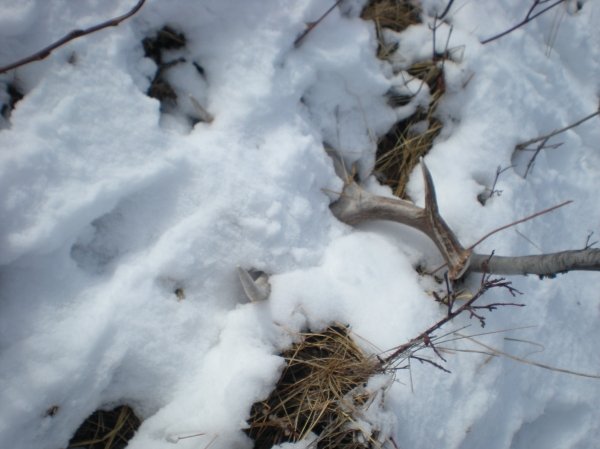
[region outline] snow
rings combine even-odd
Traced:
[[[444,315],[429,293],[441,287],[413,270],[421,262],[433,267],[441,261],[432,244],[415,231],[391,223],[369,223],[353,229],[337,221],[327,207],[343,188],[322,142],[340,151],[349,165],[356,162],[369,190],[389,195],[370,175],[377,139],[411,110],[390,108],[384,95],[393,87],[404,88],[402,79],[376,57],[375,26],[358,18],[363,1],[343,2],[295,48],[295,38],[333,3],[314,0],[285,1],[183,0],[175,3],[149,0],[136,16],[120,25],[74,41],[45,59],[0,76],[0,87],[15,82],[25,93],[0,133],[0,447],[54,449],[66,446],[77,427],[95,409],[119,403],[131,403],[144,420],[129,448],[205,447],[216,435],[212,448],[252,447],[242,430],[253,402],[269,395],[283,363],[276,353],[291,344],[297,330],[322,328],[335,321],[347,323],[367,348],[385,350],[408,341]],[[426,159],[435,181],[441,213],[466,246],[487,231],[569,198],[576,203],[485,240],[479,250],[514,255],[582,248],[590,231],[600,232],[600,211],[597,206],[600,130],[597,117],[555,138],[563,146],[541,152],[531,173],[522,178],[529,157],[512,154],[515,144],[565,126],[597,110],[600,91],[600,4],[587,0],[578,12],[559,7],[506,37],[482,47],[478,42],[516,23],[525,14],[522,0],[457,2],[448,18],[453,27],[448,46],[461,56],[446,66],[447,92],[440,106],[445,129]],[[599,380],[557,373],[503,359],[459,352],[447,358],[451,375],[415,362],[410,372],[401,372],[385,397],[385,408],[372,414],[401,447],[492,448],[592,448],[600,441]],[[557,367],[599,375],[598,326],[600,307],[596,273],[570,273],[553,280],[512,277],[526,307],[494,311],[484,331],[504,331],[479,338],[490,346]],[[85,27],[124,13],[127,7],[120,1],[0,1],[0,64],[9,63],[40,48],[77,27]],[[169,52],[168,59],[182,56],[203,66],[204,78],[187,63],[168,73],[181,101],[182,113],[161,114],[159,102],[144,95],[157,66],[143,55],[141,41],[167,24],[186,33],[187,47]],[[387,35],[403,49],[393,68],[400,70],[431,53],[431,29],[425,24]],[[247,303],[236,274],[237,266],[259,269],[271,274],[272,295],[265,303]],[[497,167],[513,166],[500,176],[496,188],[503,192],[482,206],[476,196],[491,186]],[[192,127],[183,115],[193,114],[192,95],[215,119]],[[407,190],[417,204],[423,204],[423,183],[417,168]],[[462,316],[446,330],[472,325],[462,333],[479,333],[478,324]],[[426,0],[422,6],[432,14],[447,2]],[[449,26],[439,27],[438,45],[445,44]],[[492,291],[483,300],[506,299]],[[56,416],[46,416],[47,409],[58,405]],[[463,340],[457,348],[479,349]]]

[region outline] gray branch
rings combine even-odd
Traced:
[[[474,272],[490,273],[502,275],[526,275],[531,274],[535,275],[552,277],[557,274],[575,270],[592,271],[600,271],[600,249],[594,248],[587,248],[580,250],[571,250],[547,254],[509,257],[505,256],[493,256],[477,254],[472,254],[469,269],[469,271]]]

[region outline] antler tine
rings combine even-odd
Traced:
[[[448,278],[453,281],[458,280],[468,271],[504,274],[527,274],[550,275],[572,270],[600,270],[600,250],[590,248],[587,244],[583,250],[571,251],[534,256],[494,258],[474,253],[472,248],[478,244],[465,249],[443,219],[439,211],[433,179],[423,159],[420,159],[425,191],[425,207],[421,208],[406,200],[380,196],[367,191],[348,174],[344,167],[342,158],[332,149],[327,149],[328,154],[333,158],[337,174],[344,180],[344,188],[339,198],[330,205],[331,212],[341,221],[353,226],[368,220],[389,220],[409,226],[422,232],[432,240],[442,255],[448,267]],[[526,218],[526,220],[555,209],[567,203],[561,204]],[[522,219],[507,226],[498,228],[495,232],[523,221]]]
[[[459,279],[468,269],[472,251],[463,247],[439,213],[435,189],[432,177],[422,156],[420,160],[425,187],[425,214],[428,228],[427,233],[437,246],[448,265],[449,271],[449,279],[454,280]]]
[[[468,269],[472,250],[463,248],[459,241],[440,215],[439,211],[432,177],[422,157],[421,164],[425,185],[425,209],[421,208],[408,201],[397,198],[388,198],[372,194],[360,186],[346,171],[341,157],[334,149],[326,148],[327,152],[333,159],[336,172],[345,182],[344,190],[338,199],[330,205],[330,209],[338,219],[352,226],[367,220],[389,220],[404,224],[425,233],[435,244],[442,255],[449,268],[449,279],[454,280],[459,279]]]
[[[268,299],[271,290],[267,275],[260,275],[256,281],[247,270],[238,266],[237,269],[238,275],[244,291],[246,295],[251,302],[259,302]]]

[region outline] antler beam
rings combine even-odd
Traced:
[[[355,180],[348,176],[340,156],[329,149],[328,153],[333,159],[336,172],[346,183],[338,200],[330,205],[330,209],[339,220],[351,225],[370,220],[386,220],[400,223],[421,231],[433,241],[443,257],[448,267],[449,280],[457,280],[470,271],[508,275],[518,274],[523,275],[532,274],[551,277],[556,274],[574,270],[600,271],[600,249],[587,248],[580,250],[565,251],[557,253],[515,257],[500,257],[473,253],[472,248],[464,248],[439,213],[433,180],[422,158],[421,166],[425,184],[425,207],[421,208],[408,201],[400,199],[382,197],[371,193],[362,188]]]
[[[398,222],[423,232],[434,242],[449,267],[449,277],[453,280],[460,278],[468,268],[471,251],[463,247],[443,219],[439,213],[435,191],[431,175],[422,158],[421,164],[425,185],[426,198],[425,203],[425,208],[421,208],[408,201],[378,196],[368,192],[353,180],[347,180],[343,191],[339,199],[329,207],[339,220],[351,225],[355,225],[363,221],[372,220],[386,220]]]
[[[472,251],[472,247],[464,248],[456,236],[440,215],[432,177],[422,158],[421,166],[425,184],[425,207],[421,208],[410,202],[400,199],[383,197],[370,193],[358,184],[347,172],[340,156],[331,149],[326,150],[332,158],[336,172],[346,183],[339,198],[329,206],[332,212],[340,221],[353,226],[367,220],[384,220],[396,222],[418,230],[428,236],[435,244],[448,266],[448,276],[451,281],[458,280],[469,272],[493,273],[500,275],[523,275],[532,274],[542,276],[553,277],[557,274],[575,270],[600,271],[600,249],[587,247],[581,250],[573,250],[548,254],[513,257],[477,254]],[[267,275],[263,273],[252,273],[238,266],[238,275],[245,293],[249,300],[255,302],[267,299],[270,293],[270,286]],[[542,212],[545,213],[557,207]]]

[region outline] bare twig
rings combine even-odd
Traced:
[[[467,337],[476,337],[492,335],[512,331],[522,330],[536,328],[536,325],[530,325],[526,326],[523,326],[505,329],[490,331],[481,332],[473,334],[466,336],[459,333],[469,326],[464,326],[461,328],[451,331],[444,335],[439,337],[436,341],[436,343],[438,346],[446,343],[459,341]],[[543,348],[543,345],[525,340],[522,340],[526,342]],[[521,340],[513,339],[505,336],[504,340],[508,340],[523,341]],[[449,350],[449,348],[442,348],[445,350]],[[450,338],[445,338],[450,336]]]
[[[489,232],[482,237],[469,247],[468,249],[471,250],[477,246],[485,240],[495,234],[501,231],[514,226],[530,220],[537,217],[548,213],[573,202],[572,200],[568,200],[559,204],[543,210],[537,212],[533,214],[508,224],[495,229]]]
[[[534,152],[528,163],[523,177],[526,178],[532,170],[537,157],[542,150],[547,149],[555,149],[561,146],[563,142],[550,145],[547,145],[549,138],[545,138],[540,142],[536,148],[531,150]],[[522,151],[529,151],[529,149],[526,149]]]
[[[507,35],[531,21],[560,4],[566,0],[558,0],[546,7],[536,11],[539,5],[542,5],[548,2],[550,0],[534,0],[533,4],[528,11],[524,19],[520,22],[506,30],[498,34],[483,40],[480,42],[484,45]]]
[[[78,29],[70,31],[69,33],[60,39],[31,55],[20,60],[2,67],[0,67],[0,74],[27,64],[36,61],[44,59],[50,55],[54,50],[77,38],[96,32],[105,28],[117,26],[122,22],[137,13],[142,7],[146,0],[139,0],[137,4],[128,12],[125,14],[85,29]]]
[[[529,161],[524,175],[525,179],[531,170],[536,159],[541,150],[548,148],[556,148],[562,144],[547,145],[547,142],[553,137],[578,126],[600,114],[600,109],[569,125],[555,130],[545,135],[534,138],[516,145],[515,151],[526,151],[530,150],[535,152]],[[538,144],[534,149],[528,148],[529,146],[534,144]]]
[[[434,62],[442,59],[442,64],[441,68],[443,71],[445,60],[450,57],[449,43],[452,35],[453,29],[452,25],[449,27],[448,36],[447,34],[444,50],[442,53],[438,53],[436,49],[437,44],[436,39],[436,35],[437,30],[443,23],[438,17],[434,17],[433,23],[434,24],[428,27],[432,30],[432,45],[433,49],[432,54],[432,61]]]
[[[487,267],[485,259],[491,257],[488,255],[481,255],[473,253],[473,249],[485,240],[496,233],[532,219],[547,213],[573,202],[572,199],[533,214],[490,231],[465,250],[469,255],[469,266],[474,257],[476,258],[482,267]],[[472,271],[469,267],[464,271],[471,271],[501,274],[516,274],[514,273],[509,273],[502,271],[497,272],[490,269],[473,269]],[[445,263],[436,268],[428,274],[433,274],[448,265],[446,261]],[[594,268],[598,270],[598,267]]]
[[[510,166],[503,168],[500,166],[497,167],[495,177],[493,182],[491,188],[486,187],[485,191],[478,195],[479,202],[483,205],[491,198],[495,195],[499,196],[502,194],[502,190],[497,190],[496,186],[499,180],[500,175],[515,166],[511,165]]]
[[[449,0],[445,8],[442,13],[438,16],[436,14],[436,18],[439,20],[443,20],[450,10],[454,2],[454,0]]]
[[[499,307],[506,306],[506,307],[510,306],[515,307],[523,307],[526,305],[521,303],[507,302],[499,302],[497,303],[493,303],[482,305],[473,306],[470,308],[474,310],[481,309],[486,310],[491,312],[491,311],[495,310]]]
[[[451,309],[447,315],[416,337],[410,340],[406,343],[398,347],[389,355],[382,359],[385,365],[389,365],[393,363],[404,354],[416,346],[423,344],[427,347],[431,345],[431,335],[447,323],[459,315],[466,311],[473,313],[472,305],[489,290],[498,287],[507,289],[512,296],[521,293],[512,287],[510,282],[502,278],[491,279],[489,275],[483,275],[479,290],[467,301],[460,307],[453,311]]]
[[[315,21],[307,24],[307,28],[298,36],[294,42],[294,47],[299,47],[301,43],[307,35],[327,17],[343,0],[337,0],[324,14]]]
[[[597,241],[591,241],[591,239],[594,233],[592,230],[591,232],[587,235],[585,244],[583,249],[586,250],[591,248],[597,244],[599,242]]]
[[[502,356],[516,361],[549,370],[562,373],[569,374],[577,376],[589,378],[600,379],[600,375],[593,374],[583,373],[561,368],[554,367],[549,365],[537,362],[516,356],[492,347],[485,344],[471,337],[467,336],[462,336],[472,342],[490,351],[490,355],[498,356]]]
[[[451,373],[451,371],[447,369],[438,363],[426,358],[417,356],[415,355],[411,355],[411,358],[425,364],[429,364],[447,373]]]

